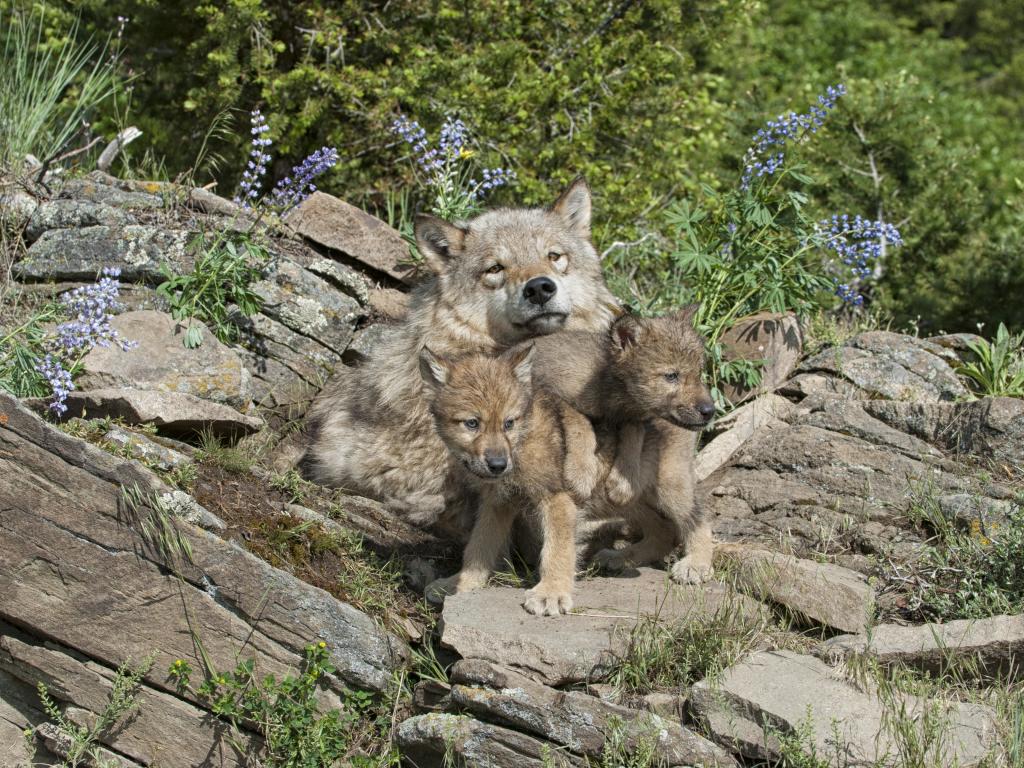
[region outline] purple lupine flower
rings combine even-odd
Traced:
[[[818,229],[826,235],[825,246],[834,251],[853,276],[852,283],[836,281],[835,293],[845,304],[863,305],[863,297],[855,287],[858,283],[872,274],[872,263],[876,262],[883,256],[885,247],[898,247],[904,243],[897,227],[884,221],[865,219],[858,215],[852,218],[844,213],[819,222]]]
[[[806,114],[798,114],[792,111],[767,122],[764,128],[758,129],[751,146],[744,155],[744,167],[741,183],[741,189],[748,190],[754,178],[774,175],[782,166],[785,158],[783,150],[789,141],[798,140],[806,135],[815,133],[823,124],[830,110],[834,108],[837,100],[846,93],[845,85],[840,84],[826,88],[825,92],[817,97],[817,104],[811,106]]]
[[[468,130],[465,124],[462,120],[448,117],[440,130],[438,143],[441,151],[450,156],[457,156],[462,150],[468,138]]]
[[[335,148],[323,147],[308,156],[297,166],[292,169],[292,176],[286,176],[276,184],[271,196],[271,205],[279,214],[283,214],[306,199],[316,188],[314,180],[334,166],[339,161],[339,154]]]
[[[444,161],[441,151],[436,148],[430,148],[427,141],[426,132],[416,121],[411,121],[406,116],[401,116],[392,123],[392,131],[412,147],[417,163],[423,171],[429,174],[442,168]]]
[[[46,342],[47,351],[43,358],[36,360],[35,368],[47,381],[52,391],[53,399],[49,407],[59,415],[67,410],[65,403],[68,394],[74,390],[72,371],[84,355],[96,346],[106,347],[116,342],[125,352],[137,346],[137,342],[124,340],[111,325],[112,316],[119,308],[120,270],[116,268],[104,268],[101,279],[95,284],[80,287],[61,295],[62,310],[69,319],[57,325],[53,334]]]
[[[62,362],[48,352],[42,359],[37,361],[34,367],[47,381],[53,393],[53,400],[48,406],[56,415],[61,415],[67,411],[66,400],[70,392],[75,389],[71,373],[64,368]]]
[[[267,148],[271,146],[272,141],[263,135],[270,130],[265,118],[258,108],[251,111],[251,145],[250,158],[244,171],[234,202],[246,210],[251,210],[253,204],[260,196],[261,179],[266,172],[267,166],[271,159],[271,155],[267,152]]]
[[[478,184],[472,181],[470,182],[471,187],[475,187],[475,194],[477,198],[483,198],[486,193],[504,185],[509,184],[516,179],[515,170],[500,168],[494,169],[483,169],[481,173],[482,175],[482,181]]]

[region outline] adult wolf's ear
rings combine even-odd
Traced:
[[[698,302],[683,307],[677,310],[673,315],[680,324],[685,327],[695,327],[697,318],[702,304]]]
[[[418,214],[415,219],[414,232],[418,248],[430,269],[436,273],[441,271],[447,261],[461,253],[466,235],[466,230],[452,224],[434,216],[423,214]]]
[[[513,369],[513,373],[520,382],[525,385],[529,385],[532,381],[532,367],[535,354],[535,347],[533,343],[519,345],[504,353],[504,357],[508,360]]]
[[[419,357],[419,366],[421,375],[424,381],[429,385],[436,388],[444,386],[448,382],[450,375],[450,363],[443,358],[436,355],[427,346],[421,350]]]
[[[561,194],[551,207],[551,211],[563,219],[567,226],[578,235],[585,238],[589,238],[591,233],[591,220],[592,198],[589,186],[583,176],[578,176]]]
[[[641,344],[647,329],[645,321],[636,315],[627,313],[617,318],[611,325],[610,332],[617,351],[625,352]]]

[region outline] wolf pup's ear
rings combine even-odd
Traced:
[[[685,327],[695,327],[697,316],[702,305],[698,302],[682,307],[674,313],[674,317],[679,323]]]
[[[515,347],[503,354],[513,368],[513,372],[519,382],[525,385],[532,384],[532,367],[535,354],[535,347],[533,343],[527,343]]]
[[[448,361],[438,356],[434,353],[428,347],[424,347],[421,351],[419,357],[419,365],[421,375],[426,383],[433,387],[440,387],[445,385],[448,381],[450,373],[450,365]]]
[[[644,334],[645,327],[642,319],[632,314],[624,314],[613,322],[610,330],[611,336],[617,350],[624,351],[639,345]]]
[[[441,271],[447,261],[461,252],[466,234],[466,230],[433,216],[425,214],[418,214],[415,219],[414,232],[418,248],[430,269],[436,273]]]
[[[563,219],[567,226],[576,234],[585,238],[589,238],[591,233],[591,220],[592,198],[590,189],[584,177],[578,176],[561,194],[551,207],[551,211]]]

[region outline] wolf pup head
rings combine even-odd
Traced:
[[[436,355],[426,347],[420,354],[421,375],[433,391],[432,410],[439,434],[449,451],[473,474],[485,480],[498,479],[513,469],[518,448],[526,433],[526,419],[532,399],[532,377],[533,345],[529,344],[516,347],[498,356],[472,355],[449,359]]]
[[[603,301],[600,260],[590,240],[591,193],[584,179],[578,178],[546,209],[496,209],[464,222],[449,223],[432,216],[419,215],[415,224],[416,241],[428,267],[437,275],[442,301],[457,309],[461,320],[487,333],[500,344],[510,345],[531,337],[554,332],[566,326],[576,308],[591,307]]]
[[[655,318],[641,318],[631,315],[625,315],[617,319],[610,329],[613,371],[624,387],[631,402],[645,418],[663,418],[681,427],[697,430],[707,425],[715,414],[715,407],[709,391],[702,378],[705,360],[705,345],[693,323],[697,307],[693,305],[666,316]]]

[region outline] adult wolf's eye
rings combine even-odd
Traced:
[[[486,270],[486,273],[491,274],[497,274],[504,271],[503,265],[499,264],[494,264]]]
[[[678,372],[671,372],[663,374],[664,378],[667,382],[674,383],[678,382],[679,378]]]
[[[504,421],[503,426],[504,430],[507,431],[511,430],[514,426],[515,422],[513,418],[509,418]]]
[[[463,423],[466,428],[472,431],[475,431],[479,429],[480,423],[478,419],[475,418],[471,418],[464,421]]]
[[[553,261],[557,261],[565,256],[565,255],[555,251],[549,251],[548,256],[549,260]]]

